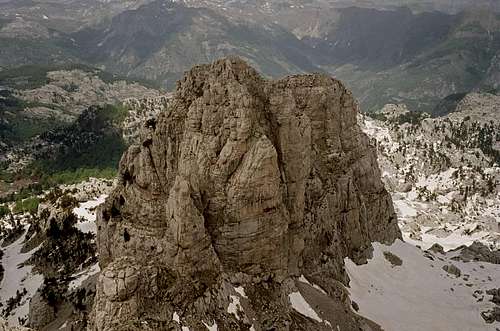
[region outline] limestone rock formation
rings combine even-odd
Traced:
[[[329,330],[331,325],[347,329],[377,330],[376,325],[353,313],[343,285],[349,284],[343,265],[346,256],[361,264],[370,254],[372,241],[390,243],[400,236],[391,198],[381,181],[375,152],[356,123],[358,108],[351,94],[339,81],[320,74],[294,76],[275,81],[267,81],[239,58],[227,58],[214,63],[195,67],[181,80],[167,110],[161,113],[156,121],[148,121],[142,133],[142,144],[130,147],[120,161],[118,186],[98,212],[98,247],[101,270],[89,330],[180,330],[182,326],[198,331],[217,324],[218,330]],[[321,312],[318,319],[306,318],[291,307],[291,292],[299,292]],[[301,275],[324,290],[320,291],[298,280]]]

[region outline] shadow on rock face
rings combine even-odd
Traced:
[[[215,322],[220,330],[302,329],[319,330],[328,324],[308,319],[303,323],[288,301],[288,293],[299,290],[293,280],[304,273],[325,289],[324,300],[333,300],[346,309],[339,309],[353,328],[365,323],[351,311],[347,296],[336,297],[336,287],[349,281],[343,267],[344,256],[359,262],[366,261],[372,241],[391,242],[401,236],[389,195],[382,184],[374,150],[356,123],[357,105],[349,91],[338,81],[324,75],[306,75],[289,77],[276,81],[267,81],[239,58],[227,58],[208,65],[194,67],[178,84],[177,91],[168,109],[161,113],[154,126],[146,126],[141,136],[146,143],[131,147],[122,157],[119,173],[120,184],[98,213],[98,246],[102,271],[99,281],[91,325],[91,330],[115,330],[117,325],[153,325],[155,330],[179,329],[181,325],[198,331]],[[243,287],[249,296],[235,290]]]

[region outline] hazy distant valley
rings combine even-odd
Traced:
[[[177,2],[144,0],[144,4],[114,1],[85,3],[64,1],[59,4],[39,2],[35,4],[13,2],[3,3],[0,20],[0,41],[2,48],[1,67],[10,68],[25,64],[50,64],[85,63],[126,77],[147,79],[155,82],[160,87],[172,89],[185,70],[198,63],[208,63],[222,56],[236,54],[246,59],[266,75],[277,77],[292,73],[320,71],[327,72],[345,81],[353,90],[366,110],[375,110],[387,103],[406,102],[412,109],[431,111],[440,100],[450,95],[478,90],[498,89],[500,37],[500,19],[495,2],[487,2],[470,7],[462,6],[458,3],[444,9],[441,3],[435,1],[435,6],[424,6],[419,10],[408,2],[410,8],[394,7],[389,0],[360,7],[342,6],[339,2],[305,1],[268,3],[264,2],[198,1]],[[438,8],[445,12],[434,12]]]

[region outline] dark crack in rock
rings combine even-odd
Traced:
[[[401,237],[391,199],[382,182],[374,150],[356,123],[358,107],[350,92],[339,81],[320,74],[294,76],[275,81],[266,80],[239,58],[227,58],[211,64],[194,67],[177,85],[177,90],[167,111],[160,113],[156,123],[143,133],[142,143],[129,148],[120,161],[118,186],[98,212],[98,248],[101,267],[90,330],[178,330],[181,325],[198,331],[215,322],[220,330],[298,330],[316,330],[329,329],[326,325],[306,317],[298,318],[287,296],[297,289],[294,280],[302,274],[325,290],[327,294],[316,291],[345,308],[338,309],[343,329],[377,330],[374,324],[353,313],[343,286],[349,283],[343,261],[346,256],[361,264],[371,255],[371,242],[391,243]],[[246,298],[234,290],[239,285],[248,293]],[[239,313],[233,313],[235,304]]]

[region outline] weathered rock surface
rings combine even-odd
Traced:
[[[492,250],[485,245],[480,242],[474,242],[473,244],[467,247],[463,247],[460,252],[458,259],[459,259],[465,262],[475,261],[479,261],[484,262],[495,264],[500,264],[500,250]]]
[[[24,327],[16,326],[9,326],[7,322],[4,319],[0,318],[0,331],[28,331],[32,330]]]
[[[457,278],[461,276],[461,271],[459,268],[452,264],[448,264],[450,265],[445,265],[441,268],[448,273],[457,277]]]
[[[204,330],[206,325],[218,325],[219,330],[297,330],[330,330],[328,325],[300,315],[290,305],[288,294],[297,290],[296,280],[301,274],[322,288],[330,299],[345,306],[339,318],[321,317],[345,329],[364,327],[366,331],[377,328],[351,312],[348,296],[343,288],[349,281],[342,262],[346,256],[361,264],[370,254],[372,241],[391,242],[400,236],[390,196],[381,181],[375,152],[356,123],[357,105],[349,91],[338,81],[323,75],[308,75],[288,77],[277,81],[266,81],[240,59],[230,58],[194,68],[181,80],[167,111],[160,113],[158,120],[148,124],[142,135],[142,144],[130,147],[120,161],[119,184],[98,213],[98,248],[101,269],[90,330],[180,329],[181,325],[194,330]],[[244,296],[235,286],[244,287]]]
[[[56,308],[48,304],[47,300],[44,299],[39,291],[37,291],[30,301],[29,318],[28,317],[30,327],[32,327],[36,329],[40,329],[45,326],[52,322],[56,317]]]

